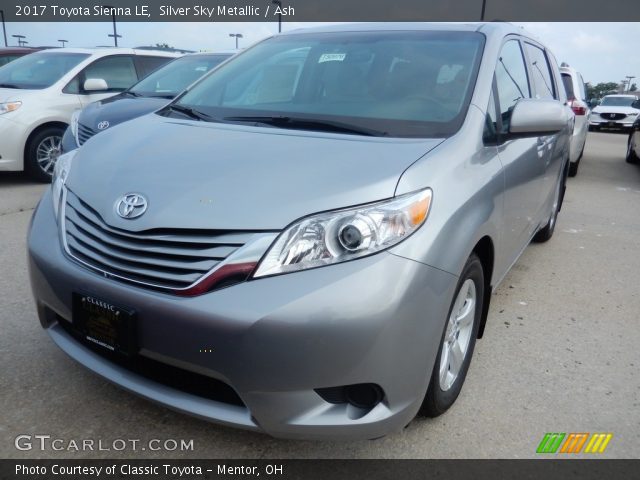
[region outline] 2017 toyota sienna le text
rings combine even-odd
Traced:
[[[556,61],[547,49],[510,25],[359,24],[293,32],[267,39],[235,57],[181,94],[168,106],[91,138],[81,148],[59,157],[52,186],[35,211],[28,239],[31,281],[42,325],[61,349],[90,369],[126,389],[167,406],[215,422],[292,438],[375,438],[403,428],[419,412],[432,417],[446,412],[460,393],[476,342],[484,330],[491,294],[532,238],[544,242],[553,234],[567,176],[572,121]]]

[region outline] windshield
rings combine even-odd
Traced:
[[[173,98],[187,87],[216,66],[232,55],[194,55],[179,58],[171,62],[155,71],[134,86],[129,90],[139,95],[149,97],[156,96],[169,97]]]
[[[0,88],[31,89],[43,89],[51,86],[78,64],[89,56],[89,54],[53,52],[42,52],[26,55],[4,66],[0,70]]]
[[[366,131],[384,135],[402,137],[436,137],[449,136],[459,129],[465,116],[473,89],[484,42],[484,36],[474,32],[446,32],[392,31],[301,34],[274,37],[251,48],[204,79],[178,100],[177,107],[186,107],[203,115],[202,120],[243,122],[242,116],[251,124],[296,128],[295,123],[313,131],[330,122],[344,131],[351,129],[353,133]]]
[[[630,106],[636,99],[633,97],[625,97],[620,96],[616,97],[604,97],[600,105],[603,106],[614,106],[625,107]]]

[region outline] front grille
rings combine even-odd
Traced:
[[[619,120],[624,119],[627,115],[623,113],[600,113],[601,118],[608,120]]]
[[[134,232],[112,227],[106,224],[99,214],[71,191],[67,189],[64,217],[64,231],[67,250],[70,255],[89,266],[122,280],[138,283],[155,288],[177,290],[186,288],[195,283],[205,274],[247,242],[253,232],[177,229],[156,229]]]
[[[220,380],[160,362],[141,355],[136,355],[130,358],[111,352],[88,341],[74,328],[73,324],[56,315],[59,325],[70,335],[93,352],[125,369],[143,377],[171,388],[204,398],[237,406],[245,407],[244,403],[233,388]]]
[[[98,132],[91,128],[83,124],[78,123],[77,132],[78,137],[77,139],[80,145],[82,145]]]

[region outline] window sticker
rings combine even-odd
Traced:
[[[340,62],[344,60],[346,56],[346,53],[328,53],[326,54],[322,54],[319,59],[318,63],[322,63],[336,61],[340,61]]]

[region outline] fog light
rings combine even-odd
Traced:
[[[359,409],[370,410],[374,408],[377,404],[381,402],[384,397],[384,393],[380,386],[375,384],[368,383],[366,384],[357,384],[345,386],[315,389],[315,391],[327,402],[335,404],[348,404]]]
[[[377,384],[358,384],[345,387],[345,391],[346,399],[348,403],[356,407],[369,410],[376,406],[382,399],[382,390]]]

